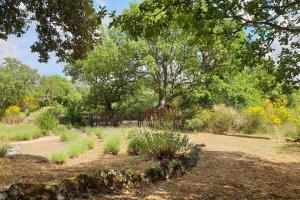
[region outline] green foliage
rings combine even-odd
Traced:
[[[50,161],[56,162],[54,163],[61,164],[66,163],[69,159],[68,155],[64,152],[56,152],[52,154],[50,159],[52,160]]]
[[[150,178],[152,182],[156,182],[162,180],[166,179],[165,178],[164,170],[162,168],[159,164],[155,164],[157,165],[154,165],[145,171],[146,176]]]
[[[234,115],[233,115],[235,111],[233,109],[229,108],[228,108],[224,105],[218,105],[213,107],[213,113],[211,114],[209,127],[212,132],[214,133],[223,134],[226,132],[227,132],[233,127],[234,123]]]
[[[218,77],[214,77],[210,89],[211,99],[214,104],[223,104],[237,108],[242,108],[248,106],[260,104],[261,96],[262,98],[261,91],[257,87],[258,82],[252,72],[245,71],[234,76],[226,77],[230,80],[223,80]]]
[[[66,141],[72,141],[78,139],[80,137],[79,133],[72,131],[66,131],[62,133],[61,132],[60,137],[61,141],[65,142]]]
[[[105,135],[105,132],[103,128],[96,128],[89,127],[85,128],[85,130],[88,136],[89,135],[95,135],[100,139],[104,139]]]
[[[38,119],[40,118],[42,114],[46,112],[50,109],[51,109],[51,106],[47,106],[49,107],[43,107],[34,112],[30,113],[30,115],[25,118],[24,121],[26,123],[37,123]]]
[[[120,135],[118,134],[113,134],[109,135],[105,138],[103,146],[103,151],[106,155],[107,154],[111,153],[113,155],[117,155],[120,149],[121,143],[122,143],[122,139]]]
[[[18,101],[22,100],[24,96],[34,92],[35,85],[39,79],[39,76],[36,70],[32,69],[28,66],[13,58],[5,58],[3,63],[0,66],[0,109],[4,109],[12,105],[15,105]]]
[[[26,124],[8,125],[0,124],[0,141],[15,141],[30,140],[34,138],[41,137],[43,134],[41,130],[36,126],[32,124]]]
[[[64,1],[60,2],[56,1],[48,1],[42,2],[21,0],[23,1],[14,2],[6,1],[2,2],[1,16],[7,16],[1,19],[0,38],[6,40],[9,35],[13,35],[20,37],[28,31],[30,24],[31,26],[33,21],[39,25],[35,28],[30,29],[36,31],[37,39],[31,46],[31,51],[39,54],[39,62],[48,62],[52,51],[59,58],[58,61],[71,62],[77,59],[84,57],[86,53],[92,49],[97,37],[99,40],[99,33],[96,31],[101,23],[101,19],[106,15],[106,9],[101,6],[98,12],[97,12],[92,1],[88,0],[78,1]]]
[[[7,153],[10,148],[10,146],[6,144],[0,144],[0,158],[3,158]]]
[[[66,107],[70,106],[73,102],[78,102],[80,99],[80,95],[77,91],[75,87],[67,78],[57,75],[53,75],[51,76],[43,77],[40,84],[38,88],[38,93],[37,95],[43,105],[46,106],[58,104],[62,105]]]
[[[187,120],[187,124],[186,127],[188,130],[199,131],[207,130],[210,120],[211,116],[211,112],[209,110],[205,109],[201,109],[201,110],[197,112],[196,116],[189,120]]]
[[[88,150],[91,149],[95,148],[96,144],[96,141],[95,143],[94,139],[87,137],[79,137],[72,140],[71,139],[71,144],[67,147],[66,151],[68,156],[71,158],[77,157],[78,156]]]
[[[134,133],[134,135],[131,135],[129,138],[129,145],[128,143],[127,151],[128,155],[133,155],[133,156],[137,155],[141,155],[146,148],[146,143],[145,139],[143,135]]]
[[[137,88],[137,68],[138,66],[135,61],[138,55],[138,43],[134,41],[129,40],[126,36],[116,29],[108,30],[104,30],[107,35],[102,42],[96,46],[95,50],[89,53],[86,58],[77,62],[73,65],[66,66],[65,71],[67,75],[71,75],[72,77],[90,85],[89,95],[85,99],[85,104],[90,106],[93,109],[98,109],[101,107],[110,114],[113,108],[113,103],[117,103],[124,99],[129,95],[133,95]]]
[[[82,136],[78,133],[74,131],[65,131],[61,133],[60,134],[61,141],[66,142],[70,142],[66,149],[63,149],[65,150],[59,152],[55,152],[52,156],[52,159],[54,156],[54,160],[57,156],[58,158],[59,159],[63,159],[61,162],[62,164],[63,163],[67,161],[70,158],[78,157],[81,154],[90,149],[91,149],[95,148],[96,144],[96,142],[92,137],[86,136]],[[59,163],[61,161],[56,161]]]
[[[122,104],[118,106],[121,113],[124,115],[125,119],[136,119],[136,118],[139,114],[139,113],[151,108],[155,107],[158,103],[158,97],[156,93],[152,90],[144,86],[142,86],[142,88],[137,91],[134,95],[127,98]]]
[[[136,153],[140,153],[149,157],[161,160],[162,159],[171,159],[175,157],[176,153],[186,150],[189,146],[188,136],[182,136],[178,133],[167,131],[142,130],[137,132],[135,136],[130,139],[131,140],[129,144],[131,144],[129,147],[128,152],[132,153],[132,154]]]
[[[43,113],[40,117],[37,122],[37,124],[41,130],[45,133],[49,131],[53,130],[57,127],[59,123],[58,119],[54,116],[53,112],[49,111],[47,111]]]

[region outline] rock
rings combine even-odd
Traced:
[[[22,154],[22,145],[20,144],[11,144],[9,145],[10,147],[6,155],[7,156],[11,156],[18,155]]]

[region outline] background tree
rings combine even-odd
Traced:
[[[51,76],[43,77],[41,80],[39,87],[37,89],[38,93],[37,95],[42,105],[46,106],[55,104],[57,103],[66,107],[73,102],[77,102],[81,97],[79,91],[78,93],[76,89],[72,82],[68,80],[64,77],[57,75],[53,75]]]
[[[284,77],[288,75],[288,79],[279,78],[283,82],[290,82],[288,88],[295,87],[295,78],[300,74],[299,65],[300,61],[299,54],[299,41],[300,29],[299,24],[300,4],[298,0],[287,1],[283,0],[274,1],[262,0],[238,1],[223,1],[219,0],[215,1],[173,0],[145,0],[138,4],[132,5],[130,10],[124,12],[115,18],[112,24],[121,26],[121,28],[135,38],[141,37],[152,38],[162,34],[165,30],[175,25],[179,29],[189,34],[194,36],[193,43],[198,45],[197,37],[207,42],[208,44],[214,42],[217,36],[221,43],[225,43],[235,38],[239,38],[241,32],[246,33],[249,38],[248,42],[252,52],[247,56],[253,60],[246,63],[255,63],[257,59],[261,59],[271,54],[274,50],[272,45],[274,41],[279,42],[284,49],[278,58],[274,59],[276,67],[280,68],[276,74],[280,77]]]
[[[101,43],[93,51],[88,54],[87,58],[79,61],[74,65],[65,67],[66,74],[70,75],[75,79],[81,80],[84,83],[86,83],[91,87],[87,98],[88,102],[92,106],[94,110],[98,110],[102,108],[109,114],[113,112],[113,104],[122,101],[129,95],[133,95],[138,86],[138,78],[137,74],[138,66],[138,43],[130,40],[125,36],[116,30],[113,30],[108,33],[108,37]]]
[[[39,81],[39,75],[37,70],[32,69],[28,66],[13,58],[5,58],[3,63],[0,66],[0,109],[4,109],[11,105],[15,104],[23,99],[27,95],[31,95],[34,91]]]

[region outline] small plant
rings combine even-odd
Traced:
[[[139,135],[133,135],[128,139],[130,139],[127,150],[128,155],[138,155],[142,154],[142,153],[146,147],[145,138],[143,136]]]
[[[42,114],[38,120],[37,125],[38,123],[39,128],[45,133],[49,131],[53,130],[57,127],[59,123],[58,119],[54,116],[53,112],[52,112],[49,110]]]
[[[109,154],[110,153],[114,155],[117,155],[120,149],[121,143],[122,140],[120,135],[118,134],[112,134],[108,136],[107,136],[104,142],[104,147],[103,151],[105,154]]]
[[[6,144],[2,145],[0,145],[0,158],[3,158],[7,153],[10,148],[10,146]]]
[[[88,149],[92,149],[95,148],[96,144],[95,140],[91,138],[85,138],[86,146],[87,144]]]
[[[51,159],[52,161],[58,164],[63,164],[67,162],[69,158],[67,154],[64,152],[56,152],[52,154]]]
[[[60,137],[61,141],[65,142],[67,141],[71,141],[75,140],[80,137],[79,133],[77,133],[73,131],[66,131],[62,133],[61,133]]]
[[[165,179],[165,176],[164,171],[160,165],[159,164],[155,164],[157,165],[154,165],[145,171],[146,176],[150,178],[151,182],[155,182],[160,181]]]
[[[199,131],[206,130],[208,126],[211,115],[211,112],[207,110],[201,110],[201,111],[197,113],[195,117],[187,121],[187,129],[190,130],[195,131]]]
[[[89,135],[96,135],[99,139],[103,139],[104,137],[104,132],[103,128],[95,128],[89,127],[85,129],[88,136]]]

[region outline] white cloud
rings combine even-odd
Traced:
[[[15,43],[11,40],[6,41],[4,40],[0,40],[0,62],[4,61],[3,60],[3,58],[8,57],[18,57],[20,54],[20,52],[17,47]]]

